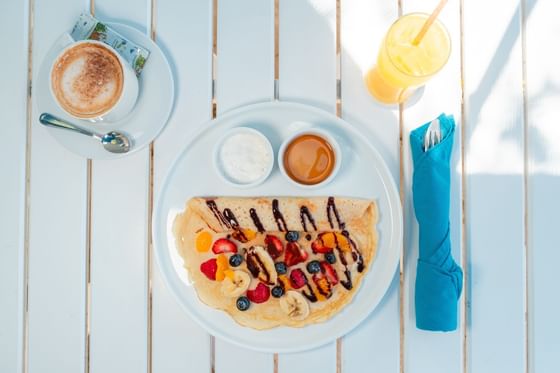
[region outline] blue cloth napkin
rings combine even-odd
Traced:
[[[451,248],[449,222],[450,188],[450,159],[452,151],[455,126],[453,117],[442,114],[438,117],[442,134],[441,142],[424,152],[424,137],[430,123],[423,125],[410,133],[410,143],[414,165],[413,180],[413,190],[414,208],[419,227],[419,255],[415,287],[416,328],[432,331],[454,331],[457,327],[457,302],[461,294],[463,277],[462,271],[451,256]]]

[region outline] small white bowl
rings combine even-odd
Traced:
[[[272,146],[267,137],[259,131],[248,127],[236,127],[227,131],[220,139],[214,148],[213,156],[214,166],[216,171],[223,181],[230,185],[240,188],[248,188],[256,186],[260,184],[266,180],[272,171],[274,163],[274,154]],[[270,161],[265,171],[258,179],[244,183],[236,180],[229,175],[224,168],[220,153],[223,145],[226,140],[235,135],[245,133],[255,135],[262,140],[270,159]]]
[[[333,180],[339,171],[342,160],[342,153],[339,144],[329,132],[318,128],[309,128],[301,130],[295,132],[285,139],[281,145],[278,153],[277,162],[282,175],[292,183],[302,188],[308,189],[312,189],[324,186]],[[290,177],[284,167],[284,153],[289,144],[298,137],[308,134],[315,135],[326,140],[331,146],[334,152],[335,160],[335,164],[331,173],[326,179],[316,184],[303,184],[298,182]]]

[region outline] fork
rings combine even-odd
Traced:
[[[434,119],[430,124],[426,132],[424,139],[424,151],[426,151],[432,147],[438,144],[441,140],[441,134],[440,123],[438,119]]]

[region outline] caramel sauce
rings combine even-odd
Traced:
[[[305,134],[293,139],[286,148],[283,158],[284,167],[288,176],[298,183],[309,185],[317,184],[328,178],[333,171],[335,164],[335,153],[330,143],[322,137],[314,134]]]

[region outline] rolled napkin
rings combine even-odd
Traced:
[[[453,259],[451,252],[449,215],[450,195],[450,159],[452,151],[455,126],[453,117],[442,114],[438,117],[442,134],[440,143],[424,151],[424,137],[430,124],[429,122],[410,133],[410,143],[414,165],[413,180],[413,192],[414,208],[419,227],[419,255],[415,287],[416,327],[420,329],[432,331],[454,331],[457,327],[457,302],[461,295],[463,276],[462,270]]]

